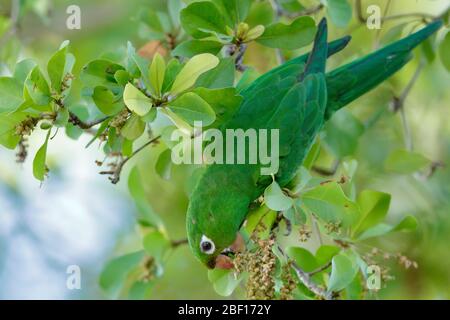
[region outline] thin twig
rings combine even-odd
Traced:
[[[178,240],[173,240],[171,243],[172,248],[176,248],[180,246],[188,244],[188,239],[182,239]]]
[[[312,281],[310,274],[306,272],[293,261],[292,262],[292,266],[296,273],[300,281],[312,292],[317,296],[322,299],[327,300],[331,300],[335,297],[333,292],[328,292],[324,289],[320,287]],[[285,258],[287,256],[286,255],[283,250],[279,245],[277,245],[280,252]]]
[[[410,128],[407,119],[405,109],[405,103],[408,96],[412,90],[413,86],[417,81],[419,77],[421,72],[425,65],[424,61],[421,61],[418,66],[413,76],[403,91],[400,97],[394,97],[393,104],[394,112],[400,112],[401,119],[404,131],[405,147],[406,145],[407,150],[412,151],[414,148],[413,141]]]
[[[90,129],[95,126],[103,122],[108,119],[110,118],[108,117],[102,118],[94,121],[92,122],[85,122],[80,119],[77,115],[72,112],[69,112],[69,122],[75,126],[76,126],[84,130],[86,130]]]
[[[133,152],[130,156],[125,158],[118,164],[117,165],[114,170],[100,172],[101,175],[108,175],[112,176],[110,177],[109,178],[112,184],[116,184],[120,181],[121,175],[121,173],[124,167],[128,162],[130,160],[139,153],[147,147],[153,144],[158,142],[161,137],[162,136],[157,136],[149,141],[139,148]]]
[[[235,60],[236,70],[241,71],[239,72],[243,72],[248,68],[243,63],[245,53],[247,49],[247,45],[246,44],[242,44],[238,46],[238,48]]]
[[[326,270],[327,269],[332,265],[332,262],[330,262],[320,267],[315,270],[308,273],[308,274],[310,277],[314,276],[314,275]]]
[[[339,160],[336,160],[331,168],[324,168],[316,166],[313,166],[312,169],[315,172],[323,176],[334,176],[339,168],[340,162]]]

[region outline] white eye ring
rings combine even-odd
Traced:
[[[215,251],[215,245],[213,241],[204,235],[203,235],[200,242],[200,250],[204,253],[210,255],[214,253]]]

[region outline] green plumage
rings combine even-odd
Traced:
[[[326,62],[328,57],[344,48],[349,40],[349,36],[327,44],[327,22],[323,19],[319,26],[312,52],[292,60],[276,68],[262,76],[240,93],[244,99],[236,115],[222,129],[279,129],[280,142],[280,166],[275,178],[281,186],[287,185],[292,179],[314,142],[316,135],[333,113],[372,89],[403,67],[411,58],[411,51],[418,45],[441,27],[442,23],[438,21],[429,25],[422,30],[365,57],[325,74]],[[246,217],[250,203],[257,198],[272,181],[271,176],[260,176],[260,165],[226,165],[212,164],[205,170],[191,196],[187,217],[187,229],[190,246],[195,255],[207,266],[212,267],[217,256],[233,242],[240,227]],[[201,251],[201,240],[205,237],[213,242],[215,251],[206,253]]]

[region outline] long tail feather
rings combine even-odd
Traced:
[[[412,56],[411,51],[439,29],[442,25],[442,21],[435,21],[416,33],[409,36],[367,56],[339,68],[333,71],[327,75],[328,101],[326,118],[329,118],[333,113],[366,93],[390,77],[410,61]]]

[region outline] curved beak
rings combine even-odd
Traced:
[[[245,242],[242,236],[238,232],[236,238],[232,245],[217,256],[212,258],[207,262],[207,266],[210,270],[215,268],[228,270],[234,268],[233,259],[227,254],[232,253],[236,253],[245,251]]]

